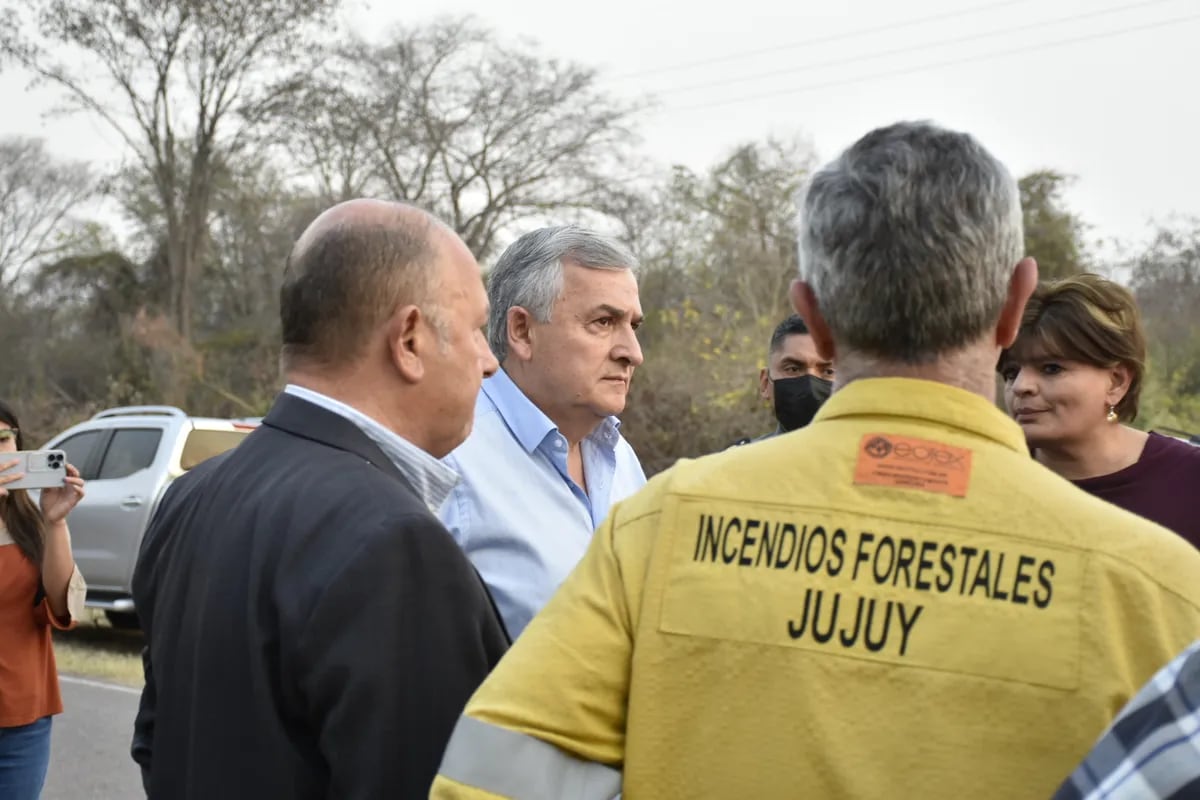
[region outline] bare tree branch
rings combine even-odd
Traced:
[[[6,9],[0,39],[0,55],[25,68],[46,83],[60,87],[75,109],[97,115],[119,134],[154,187],[166,237],[164,263],[171,321],[185,342],[190,338],[194,284],[208,239],[214,171],[243,141],[231,116],[237,115],[244,129],[262,123],[261,105],[271,100],[252,90],[269,82],[269,78],[302,42],[308,41],[338,3],[334,0],[36,0]],[[58,61],[59,56],[81,59],[83,66],[69,69]]]
[[[543,214],[558,203],[602,212],[623,189],[620,178],[633,137],[629,127],[639,107],[617,101],[597,89],[592,71],[547,59],[528,47],[510,46],[469,20],[456,20],[396,31],[391,41],[381,47],[353,41],[307,75],[295,75],[290,80],[303,82],[309,90],[296,95],[291,117],[308,120],[301,126],[285,125],[280,137],[292,155],[302,154],[307,171],[319,181],[328,184],[329,164],[361,160],[367,178],[363,187],[421,205],[451,223],[479,258],[487,257],[501,231]],[[341,113],[311,112],[317,95]]]
[[[87,167],[81,164],[57,161],[47,153],[41,140],[18,137],[0,139],[0,288],[8,290],[18,281],[27,267],[63,252],[80,229],[70,216],[95,190],[96,184]]]

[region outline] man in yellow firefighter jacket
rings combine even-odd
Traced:
[[[1024,252],[1017,186],[1005,168],[971,137],[929,125],[904,123],[873,131],[813,177],[804,201],[800,225],[801,278],[790,291],[824,358],[838,359],[835,392],[808,428],[674,466],[611,511],[582,562],[470,701],[448,748],[432,791],[435,798],[695,798],[1034,798],[1049,796],[1139,687],[1200,633],[1200,553],[1174,534],[1081,492],[1031,459],[1019,427],[993,405],[994,370],[1000,350],[1012,342],[1038,272]]]

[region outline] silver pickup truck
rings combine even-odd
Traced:
[[[137,406],[108,409],[52,438],[44,448],[63,450],[87,482],[86,496],[70,514],[69,522],[75,559],[88,587],[87,605],[104,610],[114,627],[137,628],[138,622],[131,594],[131,579],[143,534],[161,496],[172,480],[201,462],[235,447],[258,423],[258,419],[233,420],[192,417],[180,409],[168,406]]]

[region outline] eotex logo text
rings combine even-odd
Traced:
[[[957,448],[951,449],[937,447],[931,443],[903,441],[894,442],[887,437],[876,435],[866,441],[863,447],[864,452],[870,457],[881,460],[890,457],[898,460],[933,465],[959,471],[967,470],[966,451]]]

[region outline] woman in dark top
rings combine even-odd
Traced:
[[[1146,346],[1140,318],[1132,293],[1119,285],[1094,275],[1082,275],[1040,285],[1028,304],[1017,341],[1003,353],[998,367],[1004,380],[1006,406],[1023,429],[1035,459],[1092,494],[1160,524],[1200,547],[1200,448],[1182,441],[1128,426],[1136,418],[1145,369]]]

